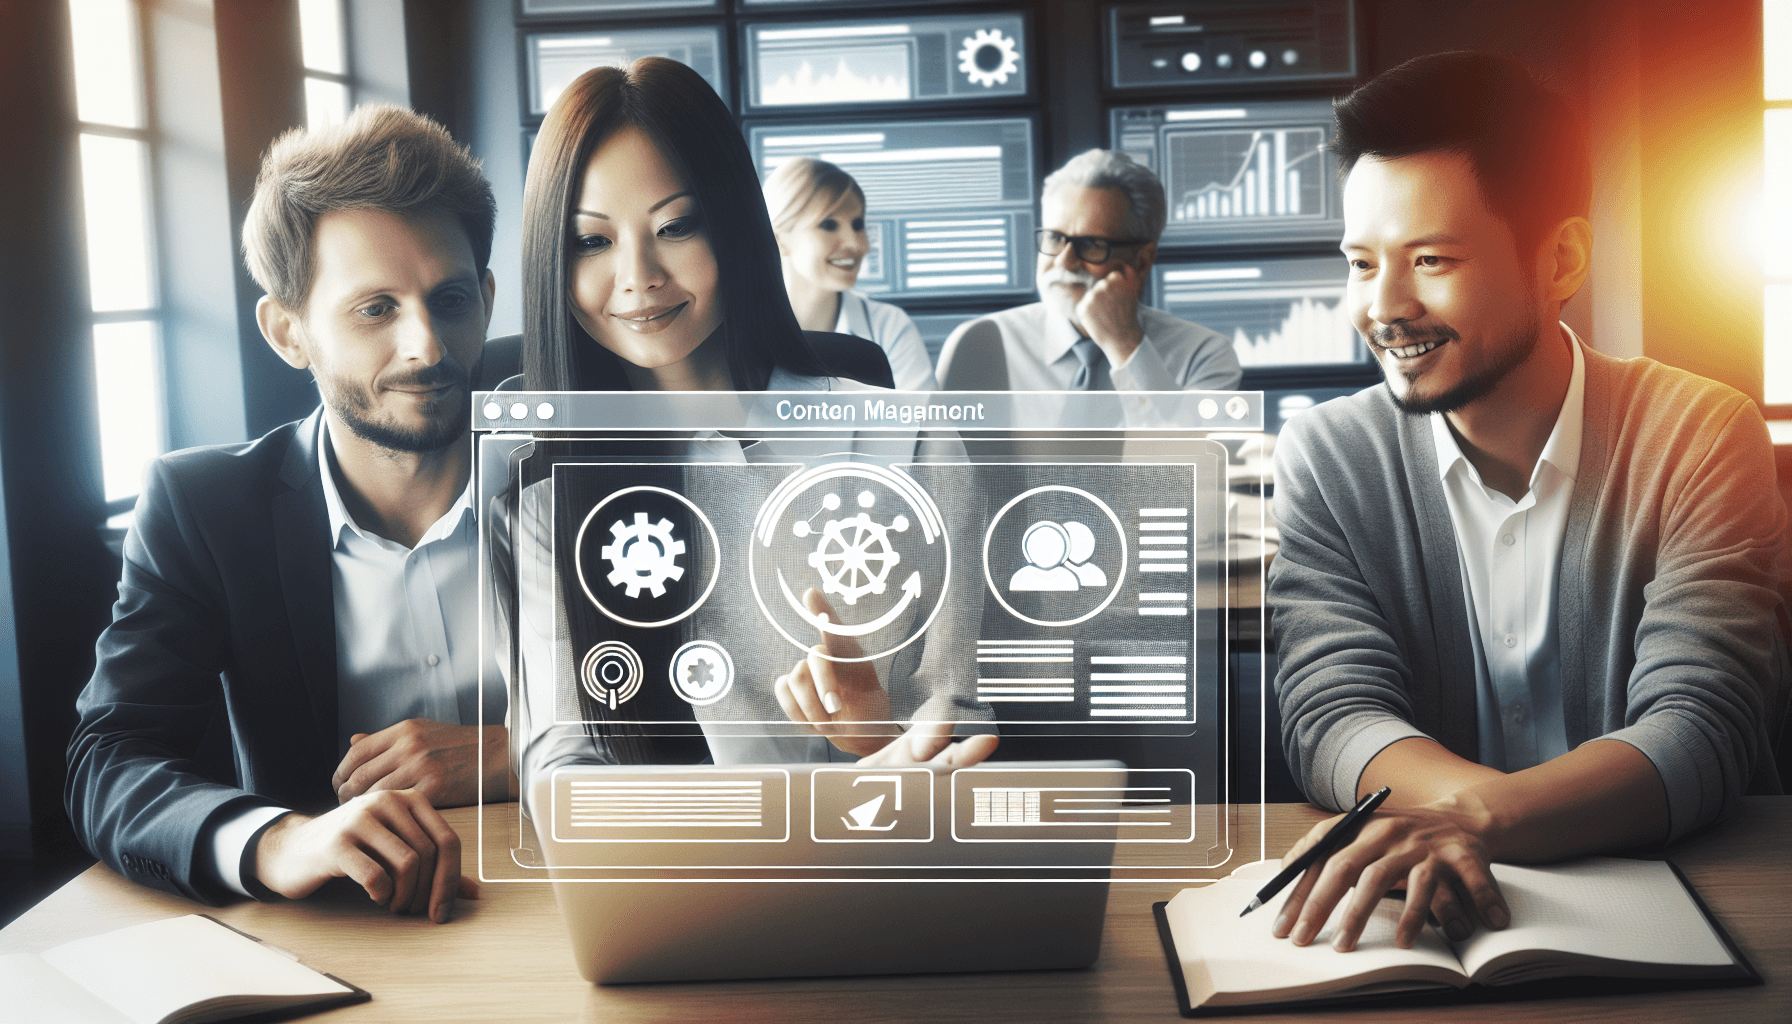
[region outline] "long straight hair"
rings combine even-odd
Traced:
[[[644,57],[624,69],[600,67],[583,74],[562,92],[542,123],[528,169],[523,225],[523,370],[530,390],[630,390],[621,359],[595,342],[571,315],[569,295],[571,216],[590,155],[622,128],[633,125],[644,133],[692,191],[719,270],[722,342],[735,388],[763,391],[775,366],[803,375],[826,375],[831,371],[803,336],[784,289],[776,242],[746,142],[728,109],[701,76],[683,64],[661,57]]]

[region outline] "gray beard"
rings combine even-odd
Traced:
[[[1076,323],[1076,302],[1060,288],[1052,287],[1054,283],[1076,283],[1087,289],[1093,286],[1098,279],[1086,272],[1050,269],[1036,273],[1036,288],[1044,305],[1052,312]]]

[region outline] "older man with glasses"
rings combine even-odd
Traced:
[[[1230,339],[1139,302],[1167,216],[1163,187],[1151,171],[1119,152],[1095,149],[1082,153],[1045,179],[1035,281],[1042,301],[998,312],[960,325],[946,341],[939,364],[939,379],[946,390],[1151,390],[1230,389],[1238,387],[1242,373]]]

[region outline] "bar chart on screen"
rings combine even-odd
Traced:
[[[1335,243],[1342,235],[1342,223],[1335,181],[1336,160],[1325,148],[1333,116],[1326,100],[1288,100],[1182,106],[1117,108],[1110,111],[1111,145],[1158,173],[1164,185],[1169,208],[1164,245],[1214,245],[1265,242]]]
[[[1202,132],[1172,136],[1169,143],[1165,173],[1173,199],[1169,218],[1178,222],[1219,218],[1324,216],[1324,179],[1321,171],[1323,132],[1315,127],[1267,130]]]

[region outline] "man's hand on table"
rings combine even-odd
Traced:
[[[1466,939],[1481,923],[1496,930],[1507,926],[1511,915],[1489,870],[1490,859],[1484,840],[1486,814],[1474,812],[1475,802],[1467,794],[1419,807],[1380,810],[1358,829],[1354,840],[1307,870],[1294,884],[1272,930],[1278,938],[1291,937],[1297,946],[1309,944],[1323,929],[1334,909],[1347,895],[1333,940],[1334,949],[1352,951],[1376,906],[1390,889],[1405,888],[1408,896],[1394,936],[1397,946],[1410,949],[1432,915],[1452,940]],[[1285,860],[1294,860],[1322,838],[1342,815],[1321,821],[1286,854]]]
[[[427,913],[435,923],[446,923],[452,917],[454,897],[479,898],[479,883],[460,875],[460,838],[420,791],[408,790],[381,790],[358,797],[319,817],[289,813],[263,832],[253,852],[254,876],[266,887],[284,897],[298,899],[310,895],[331,878],[348,877],[361,886],[374,901],[396,913]]]
[[[372,734],[356,734],[331,781],[341,803],[365,794],[384,790],[417,789],[437,808],[473,805],[479,801],[481,775],[487,799],[517,799],[516,781],[509,767],[508,733],[504,725],[472,726],[452,725],[425,719],[409,719]]]

